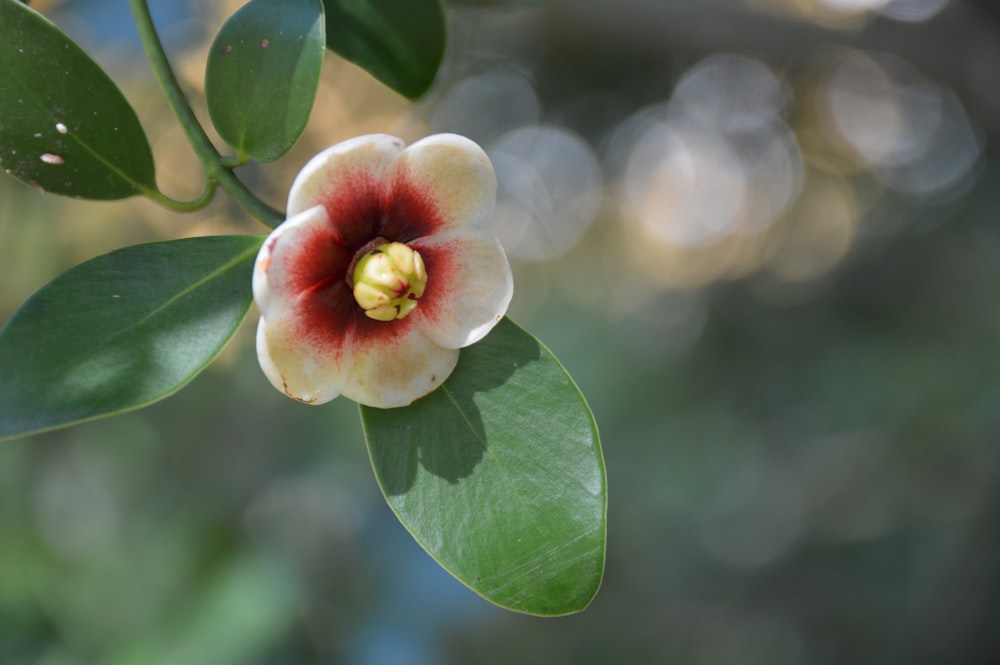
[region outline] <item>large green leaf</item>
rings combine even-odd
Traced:
[[[445,48],[445,19],[440,0],[323,0],[326,10],[326,41],[329,48],[349,60],[359,65],[385,84],[405,96],[412,99],[424,94],[432,84],[442,60]]]
[[[558,615],[583,610],[594,596],[602,579],[606,531],[606,486],[603,460],[593,416],[576,386],[552,354],[530,335],[505,318],[482,342],[463,350],[458,367],[439,390],[407,407],[388,410],[362,407],[362,417],[374,471],[389,505],[417,541],[451,574],[491,602],[510,609],[538,615]]]
[[[154,165],[149,143],[134,111],[116,85],[84,51],[44,17],[16,0],[0,0],[0,167],[16,178],[52,193],[91,199],[118,199],[156,189]]]
[[[241,156],[264,162],[275,161],[292,147],[306,126],[317,91],[325,48],[323,6],[320,0],[251,0],[225,23],[213,43],[207,63],[205,88],[208,108],[213,123],[219,133]]]
[[[226,344],[246,315],[251,299],[250,286],[253,262],[262,240],[256,236],[219,236],[187,239],[129,247],[95,258],[66,272],[33,295],[0,330],[0,438],[41,431],[141,407],[175,392],[204,368]]]

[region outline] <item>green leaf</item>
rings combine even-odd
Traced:
[[[221,236],[194,238],[129,247],[95,258],[66,272],[33,295],[0,331],[0,438],[46,430],[138,408],[172,394],[199,373],[219,353],[246,315],[251,299],[252,265],[263,238],[255,236]]]
[[[287,152],[301,135],[306,125],[316,96],[324,53],[324,33],[323,6],[320,0],[252,0],[227,20],[213,43],[207,62],[205,90],[209,114],[221,137],[235,149],[238,155],[262,162],[272,162]]]
[[[584,610],[598,590],[603,573],[606,533],[606,481],[599,439],[593,417],[577,387],[552,354],[530,335],[505,318],[482,342],[463,350],[458,367],[439,390],[407,407],[389,410],[361,407],[362,418],[375,475],[392,510],[425,550],[449,572],[486,599],[508,609],[539,615],[559,615]]]
[[[430,88],[443,58],[445,47],[445,19],[440,0],[323,0],[326,8],[326,42],[328,47],[345,58],[359,65],[385,84],[410,99],[418,98]]]
[[[0,167],[16,178],[52,193],[90,199],[119,199],[156,189],[154,162],[147,138],[133,109],[112,80],[83,50],[43,16],[16,0],[0,0]]]

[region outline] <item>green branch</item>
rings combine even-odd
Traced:
[[[232,172],[233,162],[220,156],[197,119],[174,75],[150,14],[146,0],[129,0],[136,27],[157,80],[196,154],[205,168],[210,180],[216,183],[248,213],[272,229],[283,221],[284,215],[267,204],[251,192]]]

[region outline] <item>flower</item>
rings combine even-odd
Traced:
[[[496,201],[496,178],[488,157],[476,143],[455,134],[433,135],[406,147],[402,140],[386,135],[361,136],[332,146],[310,160],[296,178],[289,193],[287,219],[267,237],[257,257],[253,275],[253,296],[261,315],[257,333],[258,360],[264,373],[276,388],[301,402],[320,404],[342,395],[365,405],[384,408],[404,406],[436,389],[450,374],[458,362],[459,349],[482,339],[504,316],[513,292],[511,271],[500,242],[483,230]]]

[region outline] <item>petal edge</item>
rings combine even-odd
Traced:
[[[481,340],[502,319],[514,294],[512,273],[502,246],[494,236],[474,229],[462,229],[451,233],[421,239],[413,245],[423,256],[428,270],[428,288],[412,316],[417,317],[419,328],[436,343],[447,348],[462,348]]]
[[[437,134],[422,139],[409,146],[394,160],[385,176],[386,180],[383,205],[388,220],[387,237],[399,235],[416,237],[438,233],[465,226],[480,227],[486,224],[495,206],[497,187],[496,176],[492,165],[484,150],[470,139],[453,134]],[[415,207],[423,214],[414,216],[412,208],[414,201],[421,204]]]
[[[373,188],[372,194],[377,196],[380,190],[382,178],[391,163],[403,152],[405,145],[401,139],[385,134],[370,134],[342,141],[322,151],[309,160],[295,178],[290,189],[287,205],[287,216],[291,217],[311,207],[325,203],[332,193],[346,187],[356,189],[367,185]]]

